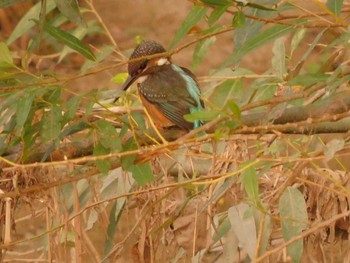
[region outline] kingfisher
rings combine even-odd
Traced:
[[[198,127],[203,123],[199,119],[192,123],[184,119],[184,115],[198,111],[204,110],[204,104],[201,98],[201,91],[194,75],[190,70],[172,63],[170,57],[164,56],[159,57],[142,59],[128,64],[128,77],[121,88],[125,91],[136,81],[138,90],[142,103],[146,109],[156,126],[162,128],[176,125],[182,129],[189,131]],[[134,50],[129,59],[134,59],[166,52],[165,48],[159,43],[155,41],[148,40],[140,43]]]

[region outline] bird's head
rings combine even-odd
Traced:
[[[128,72],[129,76],[123,85],[123,90],[127,90],[130,85],[136,80],[146,75],[151,72],[153,68],[157,66],[161,66],[167,63],[169,63],[169,59],[166,57],[158,57],[154,58],[147,58],[139,60],[134,62],[130,62],[128,65]],[[160,44],[158,42],[149,40],[150,41],[144,41],[139,44],[135,49],[130,57],[130,60],[134,59],[166,52],[165,48]]]

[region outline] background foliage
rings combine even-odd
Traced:
[[[229,55],[207,75],[198,77],[206,106],[205,111],[186,115],[187,120],[206,120],[205,126],[186,134],[176,128],[159,132],[153,129],[135,91],[123,93],[115,87],[126,79],[125,67],[130,50],[122,50],[94,6],[93,0],[79,1],[46,0],[35,2],[9,0],[0,2],[5,14],[13,8],[24,7],[24,12],[9,35],[0,42],[0,135],[1,195],[2,261],[12,260],[72,262],[100,262],[133,260],[137,262],[271,262],[342,261],[350,257],[348,248],[349,208],[349,91],[348,20],[350,8],[346,1],[332,0],[324,1],[314,0],[305,7],[301,1],[261,1],[209,0],[191,1],[193,6],[175,34],[168,48],[168,56],[176,55],[193,46],[192,68],[195,72],[207,59],[214,59],[213,51],[224,35],[230,34],[233,45]],[[115,74],[109,87],[100,87],[95,83],[78,91],[72,88],[73,81],[109,70]],[[255,72],[252,65],[243,60],[253,52],[263,52],[267,70]],[[148,36],[139,34],[130,48]],[[111,103],[116,96],[121,96],[116,104]]]

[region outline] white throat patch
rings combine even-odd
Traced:
[[[168,59],[166,58],[160,58],[159,60],[158,58],[157,65],[159,66],[166,65],[164,64],[169,64],[170,63]]]
[[[140,77],[136,80],[136,82],[141,84],[142,83],[146,80],[148,76],[146,75],[144,75]]]

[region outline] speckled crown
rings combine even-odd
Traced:
[[[155,41],[149,40],[148,41],[144,41],[139,44],[134,50],[131,56],[130,55],[130,59],[133,59],[138,58],[144,56],[154,55],[154,54],[166,52],[165,48],[159,43]],[[148,60],[144,59],[136,62],[129,63],[128,68],[128,72],[130,76],[134,76],[138,74],[138,70],[144,68],[146,65]]]

